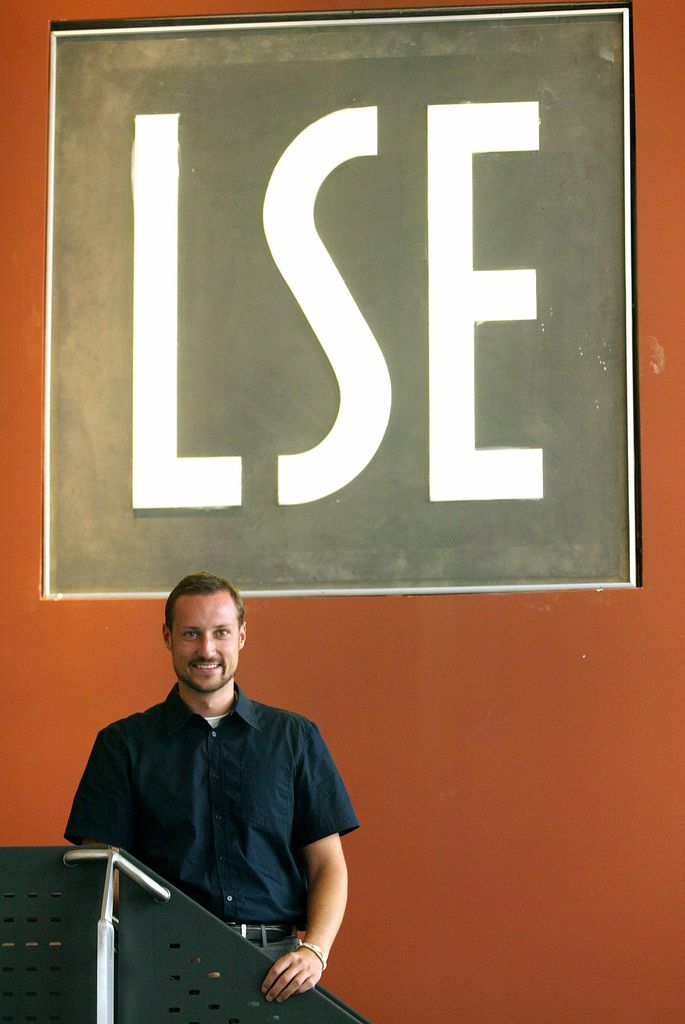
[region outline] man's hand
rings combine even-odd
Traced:
[[[266,997],[267,1001],[283,1002],[295,993],[301,994],[315,987],[321,976],[323,968],[320,960],[314,952],[306,948],[300,948],[295,951],[288,953],[276,961],[267,975],[262,986],[262,992]]]

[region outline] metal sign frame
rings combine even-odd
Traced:
[[[160,596],[184,573],[204,564],[233,577],[246,595],[435,593],[637,586],[641,579],[634,322],[631,21],[628,3],[56,24],[52,33],[45,406],[44,595],[50,598]]]

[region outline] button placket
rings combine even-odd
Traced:
[[[208,780],[214,850],[216,859],[218,879],[225,903],[228,909],[228,917],[232,916],[230,909],[233,899],[231,882],[227,856],[227,841],[225,823],[225,798],[222,782],[222,744],[217,730],[211,730],[208,735],[207,742],[208,768]]]

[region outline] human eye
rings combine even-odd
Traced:
[[[230,634],[230,630],[227,628],[221,628],[216,631],[216,636],[222,639],[228,637]]]

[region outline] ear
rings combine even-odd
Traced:
[[[171,633],[165,622],[162,626],[162,631],[164,643],[167,649],[170,650],[171,648]]]
[[[241,649],[244,647],[246,639],[246,625],[244,621],[240,628],[239,633],[239,648]]]

